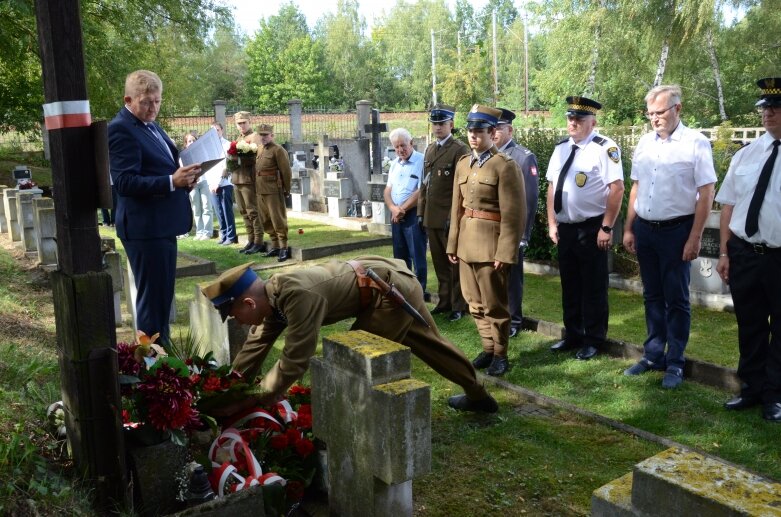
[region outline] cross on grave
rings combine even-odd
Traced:
[[[382,174],[382,153],[380,141],[381,133],[387,132],[387,124],[379,122],[379,109],[372,109],[371,112],[372,123],[365,125],[364,131],[371,134],[372,164],[372,174]]]

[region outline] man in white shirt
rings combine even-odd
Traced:
[[[389,138],[396,152],[397,158],[392,161],[384,194],[385,203],[391,213],[393,252],[394,258],[403,259],[410,270],[414,271],[423,289],[425,301],[430,301],[430,296],[426,291],[427,267],[426,256],[427,238],[417,219],[417,208],[423,173],[423,155],[414,149],[411,134],[405,128],[396,128],[389,134]]]
[[[563,351],[577,348],[576,359],[587,360],[597,355],[606,338],[609,314],[608,301],[608,271],[607,252],[612,242],[612,229],[621,206],[624,189],[620,150],[614,141],[596,133],[596,116],[601,107],[601,103],[585,97],[567,96],[567,130],[570,137],[558,143],[551,156],[546,176],[549,183],[547,198],[547,216],[550,238],[557,247],[562,290],[563,320],[566,332],[565,339],[553,345],[551,351]]]
[[[739,410],[763,403],[763,418],[773,422],[781,422],[781,192],[781,161],[778,156],[781,139],[781,78],[765,78],[756,83],[761,89],[761,98],[757,105],[762,115],[762,122],[767,133],[735,154],[716,199],[722,206],[720,232],[720,256],[717,270],[723,281],[729,283],[737,319],[740,356],[737,372],[743,383],[740,395],[725,403],[726,410]]]
[[[227,165],[225,160],[205,173],[211,197],[211,203],[218,220],[219,228],[219,245],[228,246],[238,243],[238,237],[236,232],[235,217],[233,206],[233,185],[230,179],[230,173],[226,170]],[[231,142],[224,138],[222,124],[216,121],[211,124],[220,137],[224,150],[227,151]]]
[[[631,177],[633,181],[625,223],[623,243],[627,250],[637,255],[641,274],[648,336],[644,344],[644,356],[638,363],[625,371],[625,375],[638,375],[650,370],[666,371],[661,386],[671,389],[678,387],[683,380],[684,352],[689,337],[691,314],[689,296],[690,265],[699,254],[704,224],[712,206],[716,177],[709,140],[699,132],[688,128],[681,121],[681,89],[675,85],[663,85],[652,89],[646,96],[647,114],[654,130],[640,139],[634,153]]]

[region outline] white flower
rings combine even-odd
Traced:
[[[236,147],[238,152],[243,154],[256,153],[258,149],[257,143],[249,143],[245,141],[238,141]]]

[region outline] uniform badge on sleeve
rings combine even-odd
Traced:
[[[575,176],[575,182],[577,186],[582,188],[586,183],[587,181],[587,175],[583,172],[578,172]]]
[[[616,147],[610,147],[607,151],[607,153],[610,159],[615,163],[619,163],[620,159],[620,153],[618,148]]]
[[[536,166],[531,166],[530,168],[530,172],[532,176],[536,176],[538,175],[538,171]]]

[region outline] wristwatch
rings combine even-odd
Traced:
[[[611,226],[603,225],[602,227],[601,225],[601,230],[606,233],[611,233],[613,229]]]

